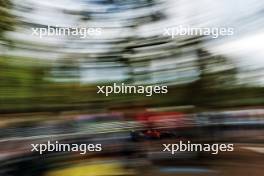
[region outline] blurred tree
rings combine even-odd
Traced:
[[[8,40],[10,42],[4,35],[4,32],[13,30],[14,29],[15,21],[16,21],[15,17],[11,12],[11,8],[12,10],[13,5],[10,0],[0,0],[0,40]]]
[[[203,47],[204,37],[196,37],[187,39],[184,43],[188,44],[181,47],[192,47],[196,53],[197,58],[196,63],[199,73],[199,79],[193,82],[188,85],[188,94],[186,95],[186,99],[190,100],[189,103],[201,108],[209,108],[212,106],[216,106],[222,103],[218,100],[222,98],[223,94],[219,93],[221,92],[235,88],[236,84],[236,78],[237,70],[234,64],[230,59],[224,56],[220,55],[214,55],[207,50]]]

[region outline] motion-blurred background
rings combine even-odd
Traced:
[[[264,106],[264,50],[263,46],[264,36],[264,0],[198,0],[194,1],[188,0],[59,0],[53,1],[31,0],[0,0],[0,165],[0,176],[76,176],[151,175],[240,175],[264,175],[263,138]],[[48,140],[72,143],[103,143],[103,152],[83,155],[76,153],[48,153],[41,156],[30,151],[30,143],[44,143]],[[214,155],[203,152],[181,152],[173,156],[161,152],[162,143],[176,143],[180,140],[189,140],[195,143],[235,143],[235,152],[224,152]],[[129,85],[168,85],[168,94],[149,97],[129,94],[105,96],[97,93],[97,85],[110,85],[115,82],[119,83],[123,82]],[[192,27],[234,27],[234,36],[221,36],[214,40],[209,36],[181,36],[173,39],[163,35],[164,28],[187,24]],[[32,28],[46,28],[49,26],[81,26],[102,28],[102,35],[85,38],[73,36],[52,36],[40,38],[32,35]]]

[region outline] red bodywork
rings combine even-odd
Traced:
[[[144,124],[145,127],[149,129],[166,128],[170,128],[181,127],[185,125],[186,125],[185,120],[185,114],[178,112],[145,112],[140,114],[139,113],[136,117],[136,120]]]

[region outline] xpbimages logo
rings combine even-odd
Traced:
[[[105,96],[109,96],[109,94],[143,94],[146,96],[151,96],[154,94],[164,94],[168,93],[168,87],[166,86],[157,86],[159,85],[154,86],[150,86],[134,85],[125,85],[123,82],[121,85],[117,85],[115,82],[113,85],[109,86],[97,86],[98,92],[97,90],[97,94],[104,94]]]
[[[172,39],[178,36],[210,36],[213,38],[217,38],[220,36],[230,36],[234,35],[234,28],[230,27],[211,27],[213,28],[205,27],[195,27],[179,25],[180,26],[164,28],[164,32],[163,35],[171,37]]]
[[[31,28],[33,37],[34,36],[38,36],[40,38],[48,36],[76,36],[80,38],[87,38],[90,36],[100,36],[102,33],[102,28],[98,28],[90,27],[89,28],[85,27],[66,27],[50,26],[46,26],[48,27],[35,28]]]
[[[80,152],[80,154],[85,154],[88,152],[95,152],[102,151],[102,145],[100,144],[66,144],[60,143],[57,141],[55,141],[55,143],[50,142],[52,141],[47,141],[47,143],[37,144],[31,144],[31,151],[34,152],[39,152],[39,154],[43,154],[45,152]]]
[[[234,144],[216,144],[218,143],[212,144],[208,144],[202,143],[204,144],[198,144],[192,143],[189,141],[185,142],[181,141],[178,142],[180,143],[172,144],[163,144],[163,152],[168,152],[172,154],[173,155],[177,154],[179,152],[209,152],[214,155],[219,153],[220,152],[229,152],[234,151]]]

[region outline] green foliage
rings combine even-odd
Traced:
[[[12,7],[12,3],[8,0],[0,0],[0,40],[4,40],[5,39],[4,32],[9,31],[14,29],[16,19],[14,15],[12,15],[11,11]]]

